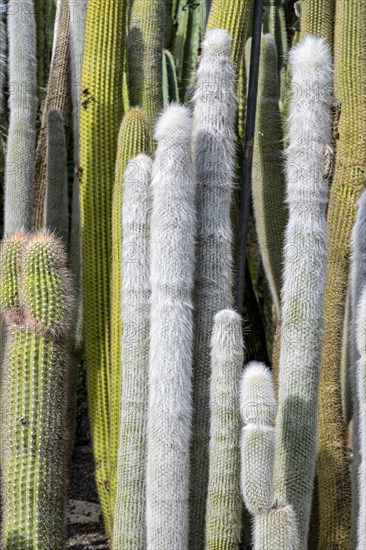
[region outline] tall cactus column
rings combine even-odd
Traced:
[[[366,47],[366,3],[362,0],[336,0],[335,34],[334,89],[336,98],[342,102],[338,130],[337,155],[328,211],[329,241],[329,251],[327,267],[327,286],[325,308],[325,337],[319,403],[318,479],[319,483],[320,533],[319,549],[330,550],[336,547],[342,550],[348,549],[350,542],[350,521],[351,497],[349,465],[346,454],[346,436],[342,410],[340,367],[344,313],[348,282],[350,238],[356,215],[356,203],[365,185],[366,163],[366,116],[366,95],[360,91],[366,89],[366,60],[364,54]]]
[[[122,83],[124,52],[123,46],[125,35],[125,2],[121,0],[112,0],[106,5],[103,0],[90,0],[87,8],[81,89],[80,138],[80,157],[81,185],[80,194],[82,237],[83,275],[83,296],[85,316],[85,332],[90,422],[96,470],[97,489],[100,497],[107,533],[112,535],[112,519],[110,501],[109,443],[110,423],[110,310],[109,306],[110,294],[111,222],[112,198],[118,131],[122,117]]]
[[[360,450],[359,487],[359,491],[357,537],[357,550],[362,550],[366,545],[366,493],[365,489],[366,485],[366,284],[364,279],[364,287],[359,299],[357,311],[355,312],[357,320],[356,325],[356,334],[357,346],[359,357],[357,365],[357,396],[359,403],[360,446]]]
[[[300,22],[301,26],[301,38],[308,34],[314,35],[326,39],[328,46],[333,50],[334,28],[334,24],[336,4],[337,0],[302,0],[301,5],[301,18]]]

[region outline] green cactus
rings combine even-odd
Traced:
[[[276,48],[278,56],[278,60],[277,64],[278,72],[280,75],[283,68],[287,51],[287,32],[284,7],[284,0],[266,0],[264,3],[263,26],[263,31],[265,34],[270,33],[275,40]]]
[[[127,74],[130,105],[142,108],[149,123],[154,124],[159,113],[163,106],[162,72],[164,37],[164,22],[165,0],[132,0],[129,6],[128,37],[127,48]]]
[[[47,114],[50,109],[58,109],[61,113],[65,128],[65,133],[67,136],[67,130],[69,126],[71,109],[70,92],[69,42],[70,34],[70,20],[68,0],[61,0],[59,17],[58,30],[52,64],[48,82],[42,121],[42,125],[38,139],[35,160],[35,170],[33,186],[34,199],[33,202],[33,229],[37,230],[44,226],[44,208],[47,177]]]
[[[287,214],[285,204],[285,180],[283,172],[283,134],[278,101],[279,93],[278,88],[277,55],[275,40],[270,34],[266,34],[262,36],[261,53],[261,60],[259,72],[257,108],[253,157],[252,195],[257,234],[264,268],[269,285],[277,318],[280,313],[280,295],[282,283],[284,234],[287,220]],[[249,74],[251,39],[249,39],[246,48],[246,65]]]
[[[4,243],[1,253],[1,303],[7,325],[7,340],[4,361],[4,373],[2,393],[2,407],[6,414],[4,418],[2,436],[3,516],[2,547],[6,550],[18,550],[50,548],[57,550],[63,550],[64,509],[66,492],[67,437],[68,365],[68,337],[72,314],[72,291],[63,248],[58,239],[42,231],[27,239],[19,232]],[[18,313],[10,323],[6,309],[18,308]]]
[[[301,0],[301,16],[300,20],[301,38],[307,34],[325,38],[330,48],[333,49],[334,29],[334,25],[336,5],[336,0]]]
[[[167,108],[170,103],[179,101],[179,96],[176,69],[173,56],[170,51],[164,49],[163,66],[163,107]]]
[[[242,524],[242,510],[240,492],[240,449],[239,380],[244,357],[243,349],[242,322],[241,316],[231,310],[223,310],[216,314],[212,331],[211,348],[211,365],[212,369],[210,391],[210,404],[211,416],[208,490],[206,508],[206,525],[205,548],[209,550],[235,550],[239,548]]]
[[[67,157],[64,128],[62,117],[60,111],[53,109],[47,113],[47,182],[44,209],[44,225],[62,239],[63,243],[67,246],[69,235],[68,189],[67,168]]]
[[[122,276],[121,272],[122,256],[122,211],[123,185],[125,171],[128,161],[140,153],[148,153],[150,148],[150,131],[144,114],[139,108],[132,108],[124,117],[119,132],[117,150],[117,154],[112,202],[112,253],[110,306],[111,316],[110,351],[111,368],[110,375],[111,388],[110,403],[110,446],[109,451],[110,459],[110,484],[111,506],[113,511],[116,486],[116,472],[118,451],[120,410],[121,406],[122,367],[121,360],[122,330],[121,305],[122,295]]]
[[[110,293],[112,241],[111,220],[113,190],[118,131],[122,118],[122,84],[124,53],[126,3],[122,0],[110,0],[107,6],[103,0],[89,0],[87,8],[82,71],[80,126],[80,164],[81,182],[80,193],[83,270],[83,295],[85,318],[85,339],[88,376],[88,387],[89,409],[97,485],[107,531],[112,536],[112,518],[110,498],[109,438],[110,430],[110,376],[111,368],[110,345]]]
[[[336,2],[334,53],[334,95],[341,103],[338,131],[336,162],[328,209],[329,247],[327,266],[327,287],[325,301],[325,326],[323,359],[318,410],[319,414],[318,467],[320,534],[319,549],[328,550],[336,547],[340,550],[347,550],[350,544],[351,506],[350,472],[346,448],[346,429],[343,419],[340,372],[342,349],[342,332],[344,320],[344,306],[347,294],[349,269],[350,238],[357,211],[356,204],[365,186],[366,158],[366,145],[364,137],[366,133],[366,95],[359,92],[366,88],[366,65],[364,57],[366,46],[366,4],[363,0],[341,1]]]
[[[296,520],[295,514],[291,506],[286,505],[284,506],[274,506],[270,511],[259,514],[255,517],[255,523],[253,532],[254,538],[253,550],[295,550],[298,546],[298,540]]]

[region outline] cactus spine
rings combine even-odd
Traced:
[[[122,284],[121,269],[122,251],[121,247],[122,237],[122,204],[124,175],[128,160],[142,152],[148,152],[150,147],[150,132],[143,112],[136,108],[130,110],[124,117],[119,131],[115,175],[112,200],[112,253],[110,309],[111,313],[111,344],[110,348],[111,358],[111,395],[110,414],[111,418],[110,435],[110,457],[111,479],[110,490],[112,511],[114,506],[116,478],[116,471],[118,450],[122,379],[121,374],[122,320],[121,316]],[[130,165],[132,171],[134,165]]]
[[[282,274],[284,235],[287,218],[285,203],[285,181],[282,165],[283,149],[282,151],[283,137],[281,118],[278,100],[279,95],[277,65],[277,54],[275,40],[269,33],[262,36],[261,53],[261,62],[259,71],[256,125],[256,131],[254,140],[252,189],[253,203],[257,233],[264,268],[269,285],[277,317],[280,312],[280,295],[282,283]],[[247,41],[246,56],[246,64],[249,73],[251,40]]]
[[[123,381],[117,475],[117,488],[115,508],[113,545],[117,549],[143,550],[146,546],[145,501],[146,439],[146,430],[148,395],[149,322],[150,310],[150,223],[149,187],[152,165],[151,158],[141,154],[129,161],[124,177],[123,222],[123,242],[122,273],[123,277],[122,296],[122,317],[125,334],[122,350]]]
[[[297,548],[299,543],[296,520],[296,514],[291,506],[287,505],[286,506],[274,507],[269,511],[256,516],[254,528],[254,541],[253,550],[293,550]]]
[[[336,7],[334,53],[334,89],[336,98],[342,103],[338,129],[337,154],[328,210],[329,250],[327,265],[327,285],[325,305],[325,328],[323,361],[320,386],[319,405],[318,477],[319,483],[320,533],[319,549],[328,550],[336,548],[347,550],[350,543],[350,524],[351,496],[349,464],[347,459],[345,426],[343,421],[340,376],[340,363],[342,344],[342,329],[344,321],[344,304],[347,296],[350,246],[350,238],[356,215],[356,203],[365,185],[366,157],[366,145],[363,137],[366,133],[366,95],[358,92],[366,87],[366,65],[363,53],[366,48],[366,29],[363,23],[366,17],[366,4],[361,0],[349,2],[337,0]]]
[[[33,194],[32,189],[34,170],[34,155],[36,134],[37,96],[36,61],[36,37],[34,7],[34,0],[16,0],[9,5],[8,16],[9,80],[11,87],[9,99],[10,119],[7,146],[5,173],[5,209],[4,232],[7,234],[22,229],[30,230],[32,223],[32,208]]]
[[[3,499],[3,518],[2,547],[8,550],[22,548],[50,548],[62,550],[66,480],[65,472],[67,459],[67,404],[68,352],[67,341],[72,309],[70,279],[62,246],[54,237],[46,233],[37,233],[26,242],[25,235],[18,234],[5,241],[1,252],[2,306],[7,325],[7,341],[4,362],[4,378],[2,394],[2,407],[6,414],[3,418],[2,449]],[[9,321],[8,312],[15,307],[19,312]]]
[[[281,504],[287,503],[292,506],[297,518],[299,537],[299,548],[304,549],[306,545],[311,506],[316,457],[317,400],[321,362],[327,244],[326,211],[328,188],[324,175],[325,158],[324,153],[331,140],[331,119],[332,67],[330,51],[323,39],[307,36],[291,51],[290,58],[293,96],[290,105],[289,132],[289,145],[287,151],[286,171],[289,218],[286,230],[285,247],[284,282],[282,293],[282,318],[279,381],[279,405],[277,419],[278,434],[275,463],[275,498]]]
[[[146,504],[147,550],[183,550],[188,547],[189,445],[191,430],[191,376],[193,337],[193,309],[192,296],[194,275],[195,209],[196,190],[191,151],[191,119],[187,108],[172,104],[164,113],[157,123],[155,135],[158,145],[154,161],[152,182],[153,204],[151,223],[151,311],[149,374],[149,392],[147,436]]]
[[[68,245],[69,225],[68,199],[67,160],[66,145],[63,121],[61,114],[58,110],[50,110],[47,115],[47,123],[48,129],[47,136],[48,140],[47,147],[47,183],[45,201],[45,212],[44,214],[45,226],[61,238],[64,244]]]
[[[300,21],[301,29],[301,37],[303,37],[307,34],[318,36],[326,39],[328,46],[333,50],[334,27],[334,23],[336,4],[336,0],[301,0],[301,17]]]
[[[227,32],[222,30],[213,30],[208,33],[202,45],[202,58],[197,74],[196,92],[193,99],[194,105],[194,128],[193,139],[198,190],[198,232],[195,305],[195,331],[193,381],[193,430],[191,448],[191,480],[190,509],[191,519],[189,548],[193,550],[204,547],[204,528],[208,475],[209,415],[210,341],[215,313],[232,306],[232,240],[230,211],[234,172],[235,139],[234,126],[236,112],[235,79],[230,59],[230,38]]]
[[[89,0],[87,9],[82,72],[82,97],[80,119],[80,168],[82,172],[80,200],[81,208],[83,272],[83,296],[85,316],[85,337],[88,378],[89,410],[98,490],[108,535],[112,535],[112,518],[109,489],[110,485],[109,456],[110,408],[110,310],[108,306],[110,298],[110,278],[112,194],[118,131],[122,117],[122,83],[124,52],[122,47],[125,37],[125,2],[121,0],[111,0],[107,6],[103,0]]]
[[[359,357],[357,365],[357,395],[359,404],[360,448],[359,487],[359,500],[357,534],[357,550],[362,550],[366,544],[366,496],[365,492],[366,482],[366,287],[365,285],[363,291],[360,295],[357,311],[357,321],[356,325],[357,335],[357,344]]]
[[[141,106],[150,124],[154,124],[163,104],[162,77],[164,34],[164,16],[165,0],[132,0],[129,10],[127,58],[127,73],[130,105],[137,105]]]
[[[241,536],[242,511],[240,493],[240,446],[239,442],[240,432],[240,421],[238,397],[239,380],[244,357],[243,349],[242,322],[240,315],[231,310],[223,310],[215,315],[211,343],[211,359],[212,371],[210,387],[210,402],[211,416],[210,439],[209,474],[206,514],[206,539],[205,546],[206,550],[227,549],[238,550]]]
[[[255,516],[270,509],[273,502],[273,480],[275,445],[275,430],[274,426],[276,411],[276,401],[273,380],[270,370],[262,363],[252,361],[245,369],[242,375],[240,385],[240,407],[243,424],[241,440],[241,484],[243,500],[248,510]]]

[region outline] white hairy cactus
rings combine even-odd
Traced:
[[[122,318],[124,334],[122,349],[122,389],[120,427],[117,473],[117,490],[114,517],[114,529],[113,544],[116,549],[139,550],[146,548],[145,497],[146,446],[146,430],[148,395],[149,333],[150,301],[150,219],[149,186],[152,168],[152,160],[144,154],[140,154],[129,162],[125,174],[122,220],[123,236],[122,261]]]
[[[196,214],[195,209],[196,191],[191,149],[192,122],[188,108],[173,104],[163,114],[156,125],[155,138],[158,143],[153,166],[152,191],[153,197],[151,227],[151,298],[148,419],[147,430],[146,516],[147,524],[147,550],[184,550],[188,548],[189,447],[192,409],[191,398],[191,384],[193,333],[193,309],[192,296],[194,277],[194,257]]]
[[[210,406],[211,414],[210,437],[209,476],[206,515],[206,548],[238,548],[241,536],[241,527],[240,468],[240,427],[239,400],[238,394],[240,374],[244,357],[241,315],[231,310],[222,310],[215,316],[211,342],[211,359],[212,371],[210,387]]]
[[[262,363],[251,361],[243,372],[240,384],[240,408],[243,424],[241,440],[241,484],[243,500],[248,510],[255,515],[270,509],[273,503],[273,479],[275,444],[275,430],[274,425],[276,413],[276,401],[272,375],[269,369]]]
[[[284,282],[282,292],[282,321],[278,410],[276,425],[278,431],[275,460],[275,500],[281,503],[287,503],[292,506],[297,517],[299,536],[299,549],[304,549],[306,545],[312,498],[316,456],[317,422],[317,399],[321,364],[327,244],[326,210],[329,186],[324,173],[326,161],[325,155],[331,141],[331,113],[332,71],[331,54],[324,40],[310,36],[306,36],[290,53],[293,95],[290,105],[289,130],[289,142],[286,165],[287,201],[289,216],[285,239]]]
[[[359,405],[359,411],[358,409],[360,430],[359,434],[360,460],[358,483],[358,496],[359,494],[358,509],[357,540],[357,550],[364,550],[366,547],[366,288],[365,283],[366,279],[364,279],[364,287],[360,295],[357,311],[357,346],[359,356],[357,366],[357,394]]]
[[[274,507],[269,511],[255,516],[253,535],[254,533],[254,541],[253,550],[295,550],[298,546],[299,542],[296,515],[292,507],[288,505],[284,506]]]
[[[200,549],[204,546],[206,498],[207,494],[210,416],[209,406],[210,368],[210,341],[215,314],[224,309],[232,307],[232,237],[230,211],[234,176],[235,152],[235,134],[234,130],[236,110],[235,77],[230,58],[231,37],[225,30],[212,30],[207,33],[202,45],[202,54],[197,76],[195,93],[193,98],[194,116],[193,148],[198,190],[198,232],[195,301],[195,331],[193,381],[193,427],[191,451],[190,532],[189,549]]]
[[[12,0],[8,15],[9,79],[10,87],[9,98],[10,121],[9,126],[5,172],[5,208],[4,233],[8,234],[21,229],[30,230],[32,226],[32,206],[35,144],[36,136],[37,95],[36,46],[36,32],[33,0]]]

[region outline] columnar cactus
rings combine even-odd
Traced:
[[[47,137],[47,183],[45,199],[44,223],[46,227],[52,231],[61,238],[64,244],[68,245],[69,225],[68,196],[67,161],[67,157],[65,137],[63,121],[60,111],[51,109],[47,115],[47,124],[48,128]]]
[[[205,549],[214,550],[225,548],[234,550],[239,548],[241,535],[242,513],[240,490],[240,447],[239,380],[244,357],[243,348],[242,323],[240,315],[231,310],[223,310],[215,315],[211,343],[211,359],[212,371],[210,387],[210,405],[211,415],[210,438],[209,474],[206,515],[206,526]]]
[[[287,503],[292,506],[297,517],[300,549],[305,549],[310,517],[316,457],[317,400],[321,363],[327,245],[326,208],[328,197],[328,186],[324,172],[325,164],[325,155],[331,139],[331,114],[332,68],[330,51],[324,40],[308,35],[291,51],[290,58],[293,96],[290,105],[289,132],[289,143],[286,162],[287,202],[289,214],[285,243],[284,282],[282,293],[282,316],[277,427],[278,432],[275,463],[275,500],[282,504]]]
[[[9,97],[9,107],[10,113],[5,172],[5,186],[4,229],[5,235],[21,229],[31,230],[32,222],[33,187],[34,165],[34,155],[36,135],[37,93],[36,60],[36,37],[34,7],[34,0],[15,0],[8,11],[9,81],[11,85]]]
[[[301,17],[300,21],[301,29],[301,36],[303,37],[307,34],[314,35],[326,39],[328,46],[333,50],[334,27],[334,23],[336,4],[336,0],[301,0]]]
[[[130,105],[141,106],[149,123],[154,124],[163,104],[162,77],[164,34],[164,18],[165,0],[133,0],[129,8],[127,55],[127,74]]]
[[[285,506],[275,506],[270,510],[256,516],[253,532],[254,543],[253,550],[294,550],[299,547],[299,543],[296,520],[296,514],[291,506],[287,505]]]
[[[196,219],[195,207],[196,197],[195,181],[191,151],[191,138],[192,124],[188,109],[174,104],[164,112],[157,125],[155,135],[158,144],[153,167],[152,187],[153,201],[151,224],[151,307],[148,420],[147,425],[146,512],[148,550],[188,549],[189,448],[191,429],[191,382],[193,335],[193,309],[192,296],[194,276],[195,225]]]
[[[261,60],[259,72],[257,108],[253,157],[252,195],[257,233],[264,269],[269,285],[276,313],[279,318],[280,310],[280,295],[282,283],[284,235],[287,218],[285,206],[285,180],[283,172],[283,133],[278,100],[279,96],[277,65],[277,54],[275,40],[270,34],[266,34],[262,36],[261,53]],[[246,66],[249,74],[251,41],[249,38],[246,49]]]
[[[70,91],[69,42],[70,36],[69,9],[68,0],[61,0],[59,18],[60,18],[59,29],[48,82],[41,128],[38,138],[35,161],[35,170],[33,186],[34,195],[33,212],[33,229],[38,230],[44,225],[44,206],[47,178],[47,114],[50,109],[56,109],[60,111],[66,131],[69,125],[71,108]]]
[[[122,286],[121,265],[122,255],[122,202],[125,170],[129,160],[138,154],[143,152],[147,153],[150,148],[150,131],[143,112],[139,109],[135,108],[127,112],[123,119],[119,132],[117,148],[117,155],[112,200],[112,253],[110,309],[111,313],[111,332],[110,337],[111,371],[110,375],[111,383],[111,393],[110,414],[111,418],[110,435],[110,451],[111,484],[110,489],[112,510],[115,496],[116,470],[119,441],[119,424],[121,404],[122,370],[121,358],[122,336],[121,302]],[[131,165],[130,169],[132,170],[138,165]],[[133,178],[134,174],[132,172],[129,177]]]
[[[346,447],[346,436],[342,410],[340,375],[340,362],[342,346],[342,330],[344,319],[344,305],[347,293],[349,274],[350,238],[356,215],[356,204],[365,185],[366,143],[363,137],[366,133],[366,95],[359,92],[366,87],[366,65],[363,54],[366,48],[366,28],[363,23],[366,17],[366,4],[363,0],[343,1],[336,2],[334,53],[334,94],[341,103],[339,122],[335,132],[337,138],[337,153],[328,209],[329,249],[327,264],[327,285],[325,307],[325,321],[324,350],[319,399],[319,421],[318,466],[320,518],[320,547],[324,550],[330,550],[337,547],[341,550],[348,550],[350,542],[350,524],[351,496],[349,463]]]
[[[55,237],[43,232],[33,235],[27,242],[25,236],[17,233],[4,242],[1,253],[1,304],[7,328],[2,395],[3,420],[2,431],[3,516],[2,547],[7,550],[23,548],[49,548],[63,550],[64,509],[66,488],[68,372],[68,346],[67,342],[72,312],[72,290],[63,247]]]
[[[194,98],[194,129],[193,138],[194,156],[198,189],[198,232],[195,305],[195,331],[193,381],[193,404],[194,410],[191,452],[191,479],[190,510],[191,518],[189,546],[192,550],[202,548],[204,544],[204,528],[208,475],[208,461],[210,414],[209,408],[210,350],[210,342],[215,314],[224,309],[232,307],[232,238],[230,212],[234,174],[235,140],[234,125],[236,112],[235,77],[230,59],[230,37],[226,31],[214,30],[207,33],[202,46],[202,56],[197,75],[197,80]]]
[[[104,0],[89,0],[87,9],[82,72],[80,126],[80,160],[81,182],[80,204],[81,208],[83,273],[83,295],[85,318],[85,338],[88,380],[89,410],[98,489],[108,535],[112,535],[112,518],[110,502],[109,442],[110,424],[110,372],[111,368],[110,351],[110,281],[112,244],[111,233],[112,200],[118,132],[122,117],[122,82],[124,55],[123,45],[125,37],[125,16],[126,6],[124,0],[110,0],[106,6]]]
[[[366,287],[365,285],[363,291],[360,295],[360,298],[358,303],[356,328],[357,332],[357,344],[359,357],[357,365],[357,394],[359,405],[359,420],[360,432],[359,436],[360,442],[360,452],[359,483],[359,498],[357,534],[357,550],[361,550],[365,548],[366,544],[366,496],[365,492],[366,482]]]
[[[128,163],[124,178],[123,221],[122,273],[123,277],[122,296],[122,317],[125,335],[122,350],[122,371],[123,385],[122,390],[117,473],[117,487],[114,518],[114,529],[113,544],[116,549],[144,550],[146,546],[145,499],[146,445],[146,432],[148,393],[149,325],[150,309],[150,206],[149,187],[152,165],[151,159],[144,154],[140,154]]]
[[[270,509],[273,503],[273,481],[275,446],[275,430],[274,426],[276,411],[276,402],[272,374],[264,364],[252,361],[245,369],[241,378],[240,387],[240,407],[243,424],[241,440],[241,485],[243,500],[248,510],[254,515],[260,514]]]

